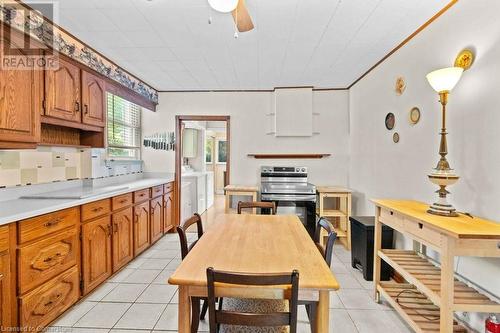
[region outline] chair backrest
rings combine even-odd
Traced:
[[[238,214],[241,214],[243,208],[244,209],[255,209],[253,208],[270,209],[272,214],[272,215],[276,215],[276,206],[274,202],[245,202],[239,201],[237,210]]]
[[[183,260],[196,243],[203,235],[203,228],[201,216],[199,214],[195,213],[192,217],[185,221],[185,223],[181,226],[177,226],[177,231],[179,236],[181,248],[181,256]],[[186,232],[189,227],[196,223],[197,225],[197,229],[198,239],[188,246],[188,242]]]
[[[333,246],[337,235],[334,230],[332,225],[328,220],[324,218],[320,218],[317,224],[314,240],[318,249],[321,253],[325,260],[328,266],[330,267],[332,258],[333,250]],[[325,246],[322,245],[321,239],[321,231],[323,228],[327,234],[327,238]]]
[[[259,327],[270,326],[276,327],[283,326],[290,326],[290,333],[296,333],[297,325],[297,316],[299,277],[299,272],[295,270],[290,273],[260,274],[251,274],[227,272],[214,270],[213,268],[207,268],[207,276],[208,298],[210,333],[217,333],[219,325],[235,325]],[[256,313],[229,311],[215,308],[216,297],[222,297],[226,296],[217,294],[216,285],[218,283],[227,285],[230,284],[241,286],[276,286],[281,289],[289,291],[288,297],[284,296],[289,300],[289,312],[284,312]]]

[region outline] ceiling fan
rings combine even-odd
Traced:
[[[245,0],[208,0],[210,7],[216,11],[223,13],[227,13],[231,12],[236,26],[239,32],[246,32],[252,30],[254,27],[252,20],[247,9],[245,5]]]

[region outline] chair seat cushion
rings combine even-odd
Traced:
[[[246,299],[224,298],[222,309],[228,311],[255,313],[284,312],[288,311],[288,302],[284,300]],[[221,325],[220,330],[221,333],[289,333],[289,326],[275,327],[253,327],[247,326],[225,325]]]

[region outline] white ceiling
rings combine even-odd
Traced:
[[[241,89],[271,89],[278,86],[299,86],[310,85],[320,88],[345,88],[447,4],[450,0],[245,0],[256,28],[252,31],[240,34],[238,39],[233,38],[234,26],[231,15],[212,12],[213,22],[208,24],[209,10],[206,0],[59,0],[59,22],[61,26],[158,90],[208,90]]]

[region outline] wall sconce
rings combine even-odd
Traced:
[[[448,153],[447,149],[446,128],[446,106],[448,99],[448,95],[458,82],[464,70],[462,67],[449,67],[430,72],[426,77],[429,83],[435,91],[439,93],[440,101],[442,108],[442,126],[440,134],[441,136],[439,152],[441,157],[435,169],[428,176],[430,181],[440,187],[438,191],[438,200],[430,206],[428,213],[444,216],[458,216],[456,210],[447,200],[447,193],[446,186],[452,185],[457,182],[459,178],[450,167],[449,163],[445,157]]]

